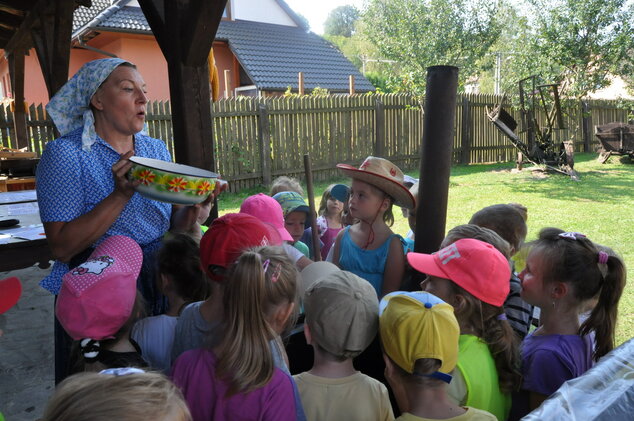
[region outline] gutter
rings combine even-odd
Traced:
[[[118,56],[112,53],[90,46],[86,44],[85,43],[82,37],[82,35],[78,35],[75,39],[79,46],[74,48],[79,48],[88,50],[107,56],[115,58],[118,58]]]

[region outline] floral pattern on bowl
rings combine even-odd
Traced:
[[[176,204],[183,204],[187,205],[199,203],[206,199],[215,187],[218,175],[209,171],[174,163],[147,158],[133,157],[129,160],[134,164],[129,174],[130,179],[141,181],[136,190],[142,195],[151,199]]]

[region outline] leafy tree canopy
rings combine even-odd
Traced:
[[[343,5],[345,6],[340,6],[332,10],[329,14],[324,24],[324,35],[339,36],[349,37],[353,35],[355,26],[355,22],[359,19],[360,14],[357,8],[351,5]]]

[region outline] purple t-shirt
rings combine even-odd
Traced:
[[[263,387],[246,394],[236,394],[230,397],[225,396],[229,385],[215,376],[216,362],[216,357],[211,351],[203,349],[194,349],[183,353],[175,362],[172,368],[172,380],[181,389],[192,415],[194,421],[206,421],[213,420],[217,421],[232,420],[239,421],[256,420],[260,421],[273,420],[296,420],[296,412],[292,382],[289,376],[276,367],[269,383]]]
[[[589,336],[567,335],[531,335],[524,339],[521,346],[522,372],[523,380],[521,391],[513,395],[513,408],[509,420],[518,419],[529,412],[529,392],[549,396],[558,390],[565,381],[575,378],[583,374],[593,366],[592,354],[593,350],[592,340]]]

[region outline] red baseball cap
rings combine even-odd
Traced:
[[[433,254],[407,253],[407,259],[410,265],[418,271],[429,275],[450,280],[484,302],[498,307],[503,305],[510,291],[511,270],[509,261],[491,244],[475,239],[461,239]]]
[[[21,295],[22,289],[20,281],[17,277],[11,277],[4,279],[0,280],[0,314],[4,313],[14,306],[18,301]]]
[[[215,219],[202,238],[200,244],[200,258],[203,269],[210,279],[221,282],[224,278],[214,274],[209,270],[209,266],[217,266],[227,269],[234,263],[246,248],[268,245],[282,246],[282,240],[276,229],[271,225],[263,222],[251,215],[243,213],[231,213]]]

